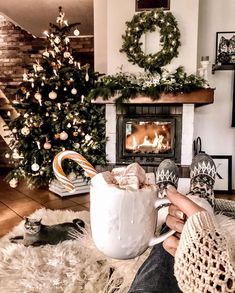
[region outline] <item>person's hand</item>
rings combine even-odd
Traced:
[[[166,221],[167,226],[177,232],[172,236],[168,237],[163,243],[164,249],[169,253],[174,256],[179,243],[180,236],[184,225],[184,221],[189,217],[196,213],[205,210],[199,206],[184,195],[180,194],[172,185],[167,185],[167,197],[172,203],[169,208],[168,215]]]

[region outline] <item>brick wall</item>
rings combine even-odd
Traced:
[[[42,50],[48,45],[46,39],[42,38],[37,38],[32,35],[0,15],[0,87],[10,101],[14,96],[15,91],[22,79],[22,75],[25,69],[30,68],[33,63],[36,59],[40,59]],[[82,64],[89,63],[93,66],[94,44],[93,36],[83,36],[76,38],[71,38],[71,47],[77,52],[76,57]]]

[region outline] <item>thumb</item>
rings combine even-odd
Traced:
[[[202,208],[184,195],[183,195],[176,190],[173,186],[168,184],[167,187],[167,196],[171,203],[176,206],[188,217],[189,217],[198,212],[203,211],[205,210]]]

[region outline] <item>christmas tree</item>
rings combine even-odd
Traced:
[[[60,6],[59,8],[59,15],[56,20],[56,24],[50,24],[50,28],[48,32],[44,32],[48,41],[48,46],[42,54],[41,60],[36,60],[31,69],[23,74],[23,81],[16,93],[16,97],[13,103],[18,112],[18,116],[15,120],[11,122],[10,127],[14,137],[12,141],[12,152],[5,155],[9,158],[14,161],[16,167],[9,173],[7,178],[12,187],[16,187],[19,179],[26,179],[28,183],[29,187],[37,187],[48,184],[54,177],[52,167],[52,162],[55,154],[63,150],[73,150],[78,152],[82,155],[93,165],[105,165],[105,129],[104,108],[90,103],[87,98],[88,95],[99,75],[91,70],[88,64],[82,66],[79,61],[74,59],[74,53],[70,45],[69,33],[75,28],[74,35],[78,37],[79,33],[77,27],[79,23],[68,25],[65,15]],[[77,164],[71,161],[65,161],[63,168],[67,174],[73,174],[82,175],[83,171]]]

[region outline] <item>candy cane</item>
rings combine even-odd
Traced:
[[[62,151],[56,155],[53,161],[53,167],[54,173],[56,177],[69,191],[73,191],[75,188],[74,184],[67,177],[64,172],[62,168],[62,161],[65,159],[71,159],[76,162],[84,169],[86,176],[93,178],[97,173],[93,166],[82,156],[76,152],[74,151]]]

